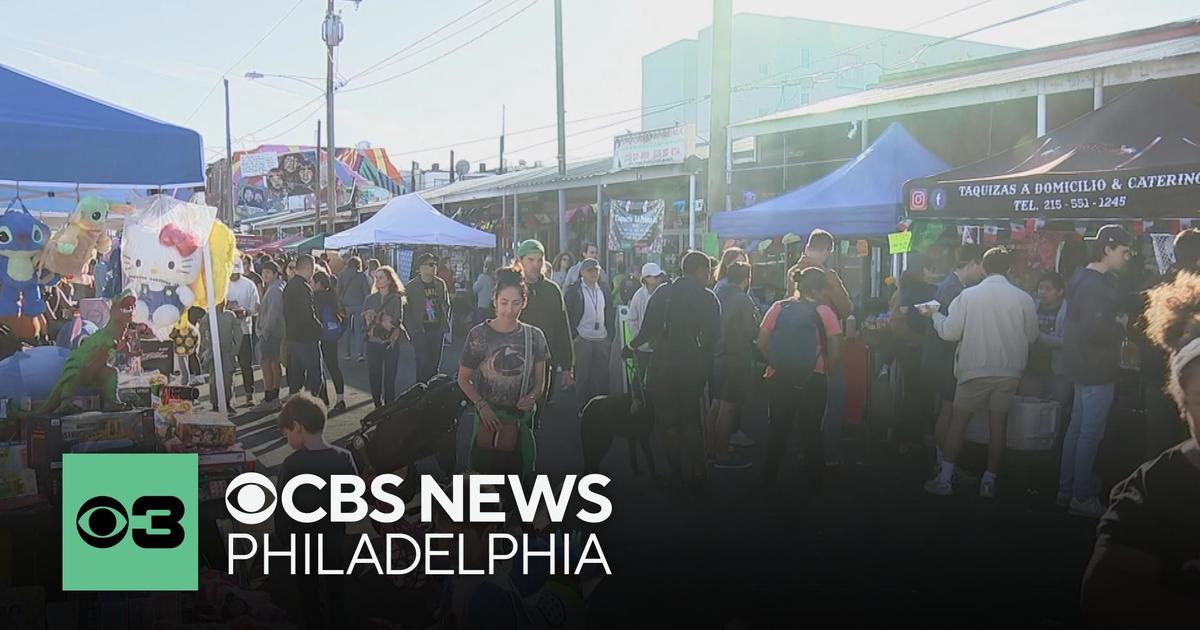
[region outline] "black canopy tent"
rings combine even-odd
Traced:
[[[1026,219],[1065,220],[1121,220],[1194,217],[1200,214],[1200,108],[1184,99],[1162,82],[1150,82],[1042,137],[977,162],[928,177],[913,179],[905,184],[903,200],[909,219],[1022,221]]]

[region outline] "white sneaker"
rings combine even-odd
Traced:
[[[1072,494],[1069,492],[1058,492],[1056,496],[1056,505],[1060,507],[1068,507],[1072,501]]]
[[[981,498],[992,499],[996,498],[996,485],[994,480],[989,480],[985,479],[980,481],[979,490],[979,495]]]
[[[1071,499],[1068,512],[1072,515],[1095,519],[1099,519],[1107,509],[1097,498],[1093,498],[1086,501],[1079,501],[1075,499]]]
[[[755,446],[756,442],[741,430],[738,431],[731,435],[729,442],[732,447],[749,448]]]
[[[927,493],[939,496],[951,496],[953,493],[953,485],[949,482],[943,481],[935,477],[925,482],[924,489]]]

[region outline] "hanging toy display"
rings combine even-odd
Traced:
[[[85,273],[88,262],[96,258],[98,253],[102,255],[111,251],[113,243],[108,234],[106,223],[110,212],[123,212],[131,209],[127,206],[112,204],[105,199],[92,196],[81,199],[65,225],[54,233],[38,260],[39,264],[46,269],[62,276],[78,276]]]
[[[126,287],[135,292],[138,302],[132,319],[138,323],[144,323],[155,329],[164,329],[174,325],[196,300],[191,286],[199,277],[201,269],[201,252],[194,236],[173,224],[167,224],[156,231],[141,226],[127,225],[123,236],[122,263]]]
[[[56,274],[40,273],[34,264],[34,257],[42,251],[50,233],[48,226],[34,218],[20,201],[15,199],[0,217],[0,316],[13,316],[36,317],[42,314],[46,307],[41,295],[41,285],[52,285],[60,279]],[[14,203],[20,203],[19,209],[14,209]]]

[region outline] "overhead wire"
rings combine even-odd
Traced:
[[[359,78],[393,62],[392,60],[456,23],[462,20],[496,0],[484,0],[483,2],[432,31],[397,51],[351,76],[351,78]],[[508,4],[502,7],[498,11],[513,5],[521,0],[514,0]],[[484,17],[484,21],[496,13],[494,12]],[[458,34],[454,33],[443,40]],[[475,22],[467,28],[479,23]]]
[[[298,7],[302,4],[304,0],[297,0],[288,11],[258,39],[252,47],[248,50],[224,71],[219,79],[212,85],[207,93],[197,104],[195,108],[184,121],[184,125],[190,122],[216,90],[217,86],[221,84],[222,80],[239,64],[243,61],[261,45],[285,21],[291,16]]]

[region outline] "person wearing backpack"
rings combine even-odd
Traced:
[[[824,271],[816,266],[795,271],[792,280],[800,294],[775,303],[765,315],[759,331],[757,347],[768,360],[766,375],[769,391],[769,426],[764,481],[768,487],[775,484],[793,426],[800,423],[804,446],[804,459],[810,491],[820,494],[825,460],[821,426],[827,398],[827,373],[840,359],[840,325],[837,314],[829,304],[832,286]]]
[[[316,271],[313,276],[313,282],[316,290],[314,294],[314,306],[322,326],[320,343],[324,365],[333,381],[337,401],[329,410],[331,416],[339,414],[346,410],[344,395],[344,377],[338,360],[337,345],[345,330],[347,316],[336,294],[331,277],[325,271]],[[322,381],[321,398],[328,404],[327,389]]]

